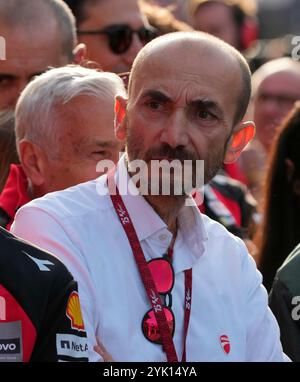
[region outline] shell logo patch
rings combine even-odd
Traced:
[[[70,296],[68,300],[66,312],[67,317],[71,320],[71,328],[79,331],[84,331],[84,325],[80,306],[80,302],[78,292],[74,291],[73,291]]]
[[[230,344],[229,337],[226,335],[221,335],[220,338],[220,343],[222,348],[226,355],[227,353],[227,356],[230,352]]]

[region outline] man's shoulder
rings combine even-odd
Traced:
[[[247,254],[247,250],[242,240],[238,237],[234,235],[226,229],[223,225],[204,214],[201,214],[204,226],[207,236],[207,245],[209,249],[213,247],[214,248],[223,248],[225,251],[220,251],[220,255],[225,256],[225,258],[227,253],[232,259],[232,255],[235,251],[239,256],[242,254]],[[228,254],[230,250],[231,255]]]
[[[103,191],[101,187],[103,183],[103,177],[68,188],[64,190],[53,192],[46,195],[41,198],[35,199],[24,206],[20,210],[39,209],[63,221],[65,219],[74,217],[75,218],[89,213],[94,214],[97,210],[105,208],[108,206],[107,200],[108,196],[103,194]]]
[[[232,234],[220,223],[206,215],[202,213],[201,215],[206,232],[207,232],[208,240],[213,240],[217,237],[221,238],[221,236],[224,240],[228,240],[231,241],[236,239],[237,237]]]
[[[27,288],[31,288],[34,293],[35,290],[44,287],[57,290],[73,281],[73,277],[62,262],[54,256],[38,247],[18,238],[0,227],[0,264],[2,264],[1,269],[7,270],[0,275],[0,281],[5,281],[12,280],[14,284],[18,285],[26,282]],[[18,283],[14,282],[18,279]],[[8,280],[5,279],[7,275]]]

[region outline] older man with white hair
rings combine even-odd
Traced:
[[[27,86],[21,95],[16,108],[16,140],[21,166],[12,165],[9,177],[0,198],[0,204],[2,219],[2,226],[9,228],[17,209],[30,200],[50,192],[63,189],[96,178],[99,174],[96,170],[98,160],[107,159],[117,162],[122,144],[115,139],[113,126],[115,96],[127,94],[122,81],[116,74],[97,71],[77,66],[68,66],[50,70],[37,78]]]

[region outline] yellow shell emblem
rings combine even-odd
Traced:
[[[72,329],[77,329],[75,330],[83,331],[84,329],[84,325],[81,310],[79,297],[78,293],[74,291],[75,292],[72,292],[68,300],[66,313],[67,317],[71,320],[71,325]]]

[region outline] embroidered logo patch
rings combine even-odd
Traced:
[[[75,330],[83,331],[84,329],[84,325],[81,311],[79,297],[77,292],[72,292],[70,296],[68,301],[66,313],[68,318],[71,320],[71,325],[72,329],[77,329]]]
[[[231,350],[229,338],[227,335],[221,335],[220,338],[220,343],[223,350],[225,354],[229,354],[230,352],[230,348]]]

